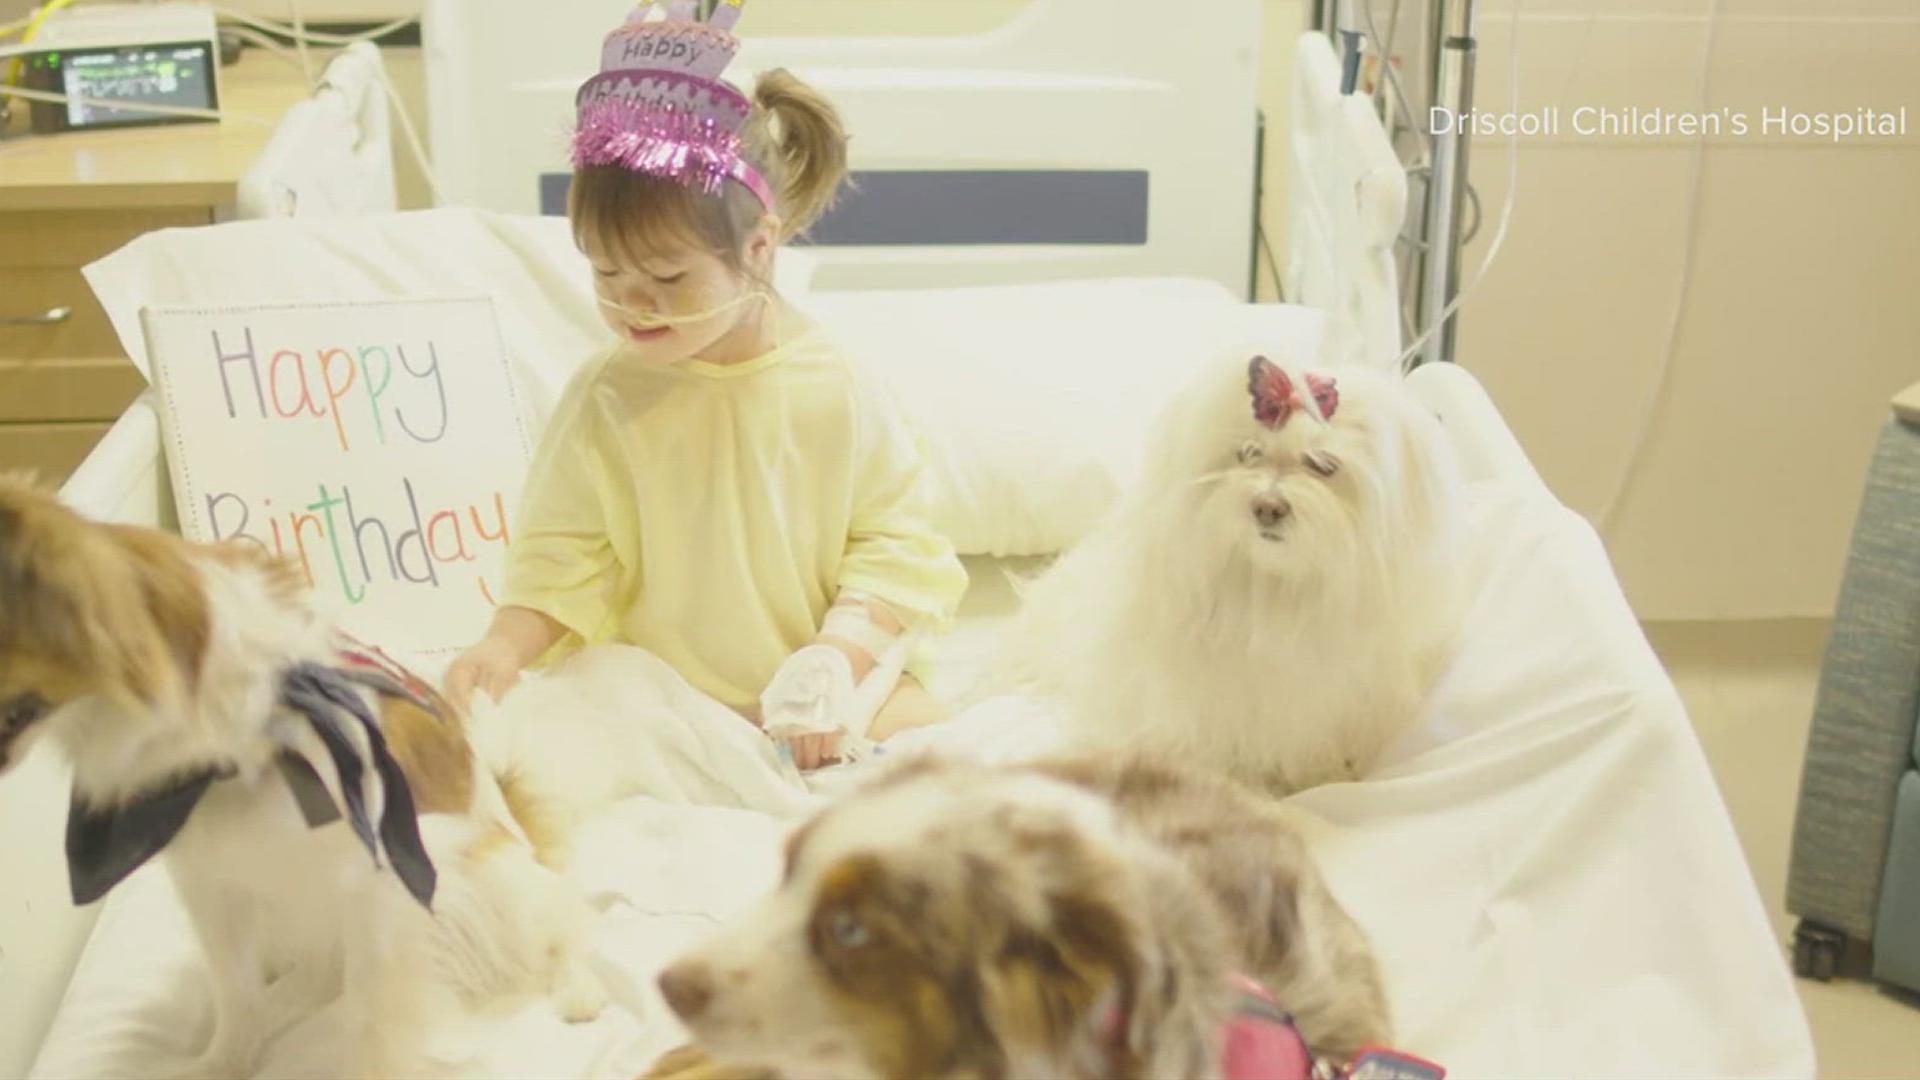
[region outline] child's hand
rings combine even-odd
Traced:
[[[776,744],[787,748],[796,766],[803,771],[810,771],[838,761],[844,733],[836,731],[820,733],[784,733],[771,735]]]
[[[789,753],[795,766],[806,772],[839,759],[844,733],[837,722],[856,692],[846,655],[831,646],[815,643],[798,650],[782,666],[760,698],[762,722],[769,737]]]
[[[475,690],[483,690],[497,703],[518,683],[521,668],[520,651],[510,642],[489,636],[464,651],[448,668],[443,678],[443,688],[449,700],[463,712],[468,710]]]

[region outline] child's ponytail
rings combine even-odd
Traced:
[[[689,244],[713,253],[736,271],[744,271],[743,246],[768,210],[745,184],[729,183],[715,197],[689,184],[608,164],[577,168],[569,196],[569,215],[581,250],[602,250],[635,264],[647,254]],[[742,133],[744,154],[773,191],[783,242],[808,230],[832,204],[847,176],[847,137],[837,110],[815,90],[782,68],[762,73],[754,89],[754,109]]]
[[[755,86],[756,123],[749,135],[749,151],[775,191],[785,239],[805,232],[831,207],[847,175],[847,136],[838,112],[822,95],[785,69],[772,69],[760,75]]]

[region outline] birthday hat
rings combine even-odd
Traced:
[[[752,102],[720,78],[740,46],[731,31],[745,0],[720,0],[706,20],[699,18],[694,0],[645,0],[604,40],[599,73],[584,83],[575,98],[578,117],[573,143],[574,166],[616,165],[639,173],[680,181],[715,195],[729,178],[743,184],[771,210],[773,195],[764,178],[743,156],[741,133],[752,111]]]

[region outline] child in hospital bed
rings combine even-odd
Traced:
[[[968,582],[951,546],[926,520],[916,442],[897,408],[801,314],[775,294],[770,278],[778,246],[819,217],[845,177],[845,136],[833,106],[785,70],[761,74],[750,101],[718,78],[737,45],[729,31],[743,0],[722,0],[709,20],[698,21],[691,0],[673,0],[660,20],[646,2],[605,41],[601,73],[581,88],[569,213],[577,241],[592,264],[603,319],[620,341],[577,372],[550,421],[528,476],[507,566],[507,595],[485,635],[447,669],[449,695],[464,703],[476,689],[500,699],[528,664],[602,642],[638,645],[666,661],[697,689],[761,723],[804,770],[837,758],[852,736],[876,740],[942,716],[913,673],[898,674],[915,634],[949,621]]]

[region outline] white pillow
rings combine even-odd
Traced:
[[[775,284],[785,296],[809,309],[901,396],[926,438],[936,494],[935,519],[965,554],[1051,554],[1078,540],[1130,478],[1146,424],[1195,363],[1249,337],[1273,351],[1309,357],[1318,346],[1321,317],[1299,308],[1242,305],[1215,284],[1185,279],[1138,279],[941,290],[809,293],[818,256],[790,247],[778,256]],[[575,366],[609,341],[590,292],[590,274],[562,218],[518,217],[461,209],[324,219],[278,219],[153,233],[88,266],[85,272],[130,356],[146,368],[138,311],[144,306],[489,295],[535,431]]]
[[[964,554],[1031,555],[1058,552],[1078,540],[1132,479],[1149,421],[1198,364],[1233,346],[1310,358],[1318,347],[1324,316],[1298,307],[1241,304],[1217,284],[1189,279],[1124,279],[957,289],[813,293],[803,304],[851,354],[888,383],[917,423],[927,448],[935,498],[934,520]]]

